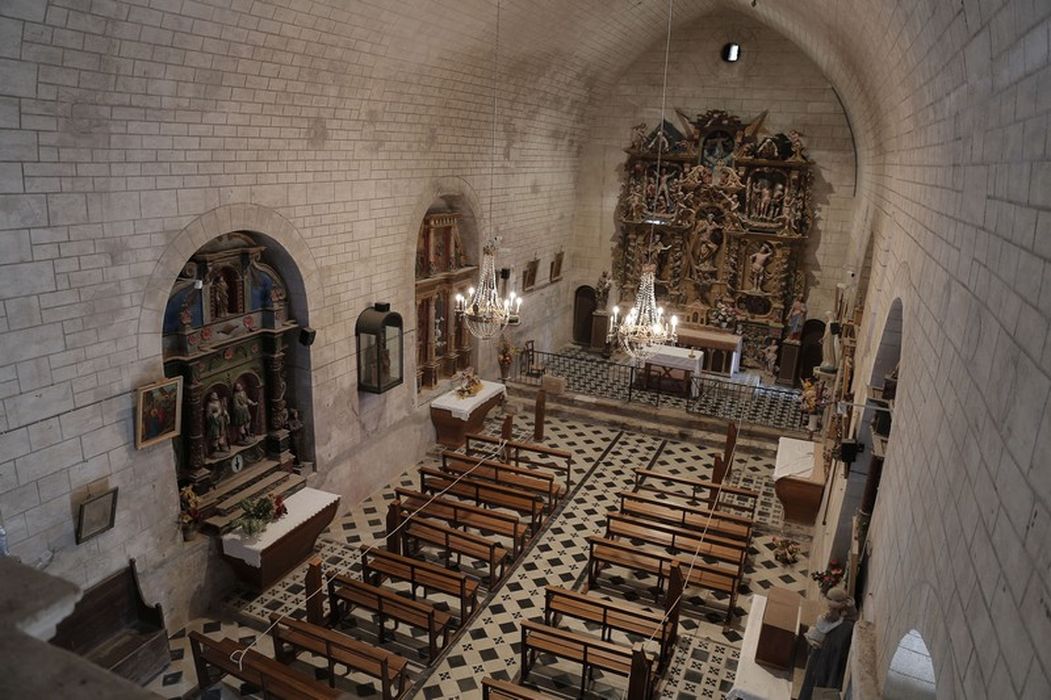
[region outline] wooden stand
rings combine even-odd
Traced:
[[[799,360],[801,352],[801,347],[799,341],[787,340],[782,343],[779,372],[776,381],[778,385],[793,387],[798,384],[798,378]]]

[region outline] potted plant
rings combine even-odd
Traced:
[[[518,351],[505,335],[501,335],[499,341],[497,350],[498,356],[497,358],[500,369],[501,379],[506,382],[509,377],[514,358]]]
[[[842,566],[835,558],[829,562],[829,566],[827,570],[813,572],[811,576],[813,580],[817,581],[822,594],[826,594],[840,582],[844,575],[844,570]]]

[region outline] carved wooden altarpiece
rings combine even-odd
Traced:
[[[678,111],[682,131],[667,121],[650,132],[643,123],[634,127],[616,217],[618,224],[613,253],[613,269],[622,300],[633,297],[644,262],[652,257],[657,266],[656,294],[663,304],[681,317],[685,328],[715,325],[744,335],[743,365],[751,367],[764,367],[763,349],[771,339],[781,340],[787,311],[805,291],[804,248],[812,222],[811,189],[811,163],[798,133],[758,136],[765,113],[749,124],[723,111],[713,110],[692,119]]]
[[[231,233],[214,239],[195,253],[184,267],[170,294],[164,318],[163,349],[166,375],[185,378],[183,434],[176,441],[177,466],[180,485],[191,484],[197,494],[204,494],[240,474],[263,461],[267,469],[292,470],[293,464],[289,427],[290,406],[287,391],[290,379],[286,351],[301,327],[289,315],[286,286],[278,272],[264,261],[266,248],[247,233]]]

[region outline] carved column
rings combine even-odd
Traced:
[[[184,416],[187,420],[187,438],[184,444],[188,451],[189,476],[193,480],[196,492],[200,493],[202,484],[209,478],[210,473],[205,465],[206,449],[204,431],[203,405],[204,397],[204,386],[200,380],[201,374],[200,365],[192,364],[189,368],[188,376],[189,384],[186,390],[186,407]]]
[[[284,339],[282,335],[268,336],[265,342],[265,354],[264,358],[267,377],[266,390],[268,434],[267,439],[267,452],[271,457],[279,460],[283,466],[290,467],[292,463],[289,434],[287,429],[288,413],[286,399],[287,387]]]

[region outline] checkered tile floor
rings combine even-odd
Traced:
[[[560,350],[558,355],[543,355],[544,372],[566,378],[568,391],[618,401],[663,406],[740,422],[751,423],[795,431],[802,425],[797,391],[758,384],[752,374],[735,375],[740,381],[730,380],[720,377],[704,382],[699,395],[688,400],[682,395],[636,388],[629,393],[631,375],[626,360],[618,359],[616,363],[604,360],[573,345]]]
[[[493,592],[486,589],[483,577],[477,613],[452,635],[451,642],[434,663],[427,658],[424,635],[401,626],[384,647],[407,657],[413,685],[408,698],[481,698],[480,679],[487,675],[520,682],[520,619],[542,619],[544,586],[554,584],[581,590],[585,586],[588,555],[586,536],[603,531],[606,512],[617,504],[617,492],[632,488],[634,467],[646,467],[702,478],[707,477],[723,436],[712,435],[701,444],[672,441],[551,416],[546,423],[545,444],[574,451],[574,489]],[[750,595],[779,585],[803,592],[808,578],[805,566],[809,541],[803,540],[800,563],[788,568],[773,560],[774,536],[780,533],[783,517],[771,484],[774,445],[764,454],[738,453],[730,482],[761,490],[757,532],[753,539],[731,629],[722,628],[728,596],[690,590],[684,600],[680,640],[660,688],[661,698],[722,697],[732,684],[741,639],[751,604]],[[359,546],[382,542],[385,510],[396,485],[417,486],[416,464],[330,527],[316,547],[327,569],[356,573]],[[238,619],[250,627],[200,620],[193,625],[211,625],[215,636],[249,637],[264,628],[272,611],[303,618],[304,565],[262,595],[237,590],[225,600],[225,618]],[[577,697],[580,667],[542,655],[533,667],[527,683],[554,695]],[[196,683],[184,631],[172,638],[173,666],[149,687],[164,697],[180,697]],[[641,605],[652,605],[652,580],[623,569],[607,569],[601,574],[595,592],[613,599],[630,599]],[[625,695],[626,680],[597,673],[586,697],[616,698]],[[377,628],[370,616],[354,612],[343,631],[371,643],[377,643]],[[336,682],[351,695],[369,697],[379,692],[368,678],[353,674]],[[516,416],[516,437],[532,439],[531,416]],[[427,599],[458,614],[458,602],[432,594]],[[236,696],[237,687],[221,683],[208,697]],[[566,619],[559,623],[566,628],[588,632],[586,624]],[[325,669],[313,670],[311,657],[304,655],[301,666],[321,675]],[[614,642],[644,641],[614,633]],[[464,571],[476,571],[476,562],[463,561]],[[495,417],[487,425],[488,432],[499,432]],[[263,639],[259,650],[270,654],[269,639]],[[436,463],[431,455],[420,464]]]

